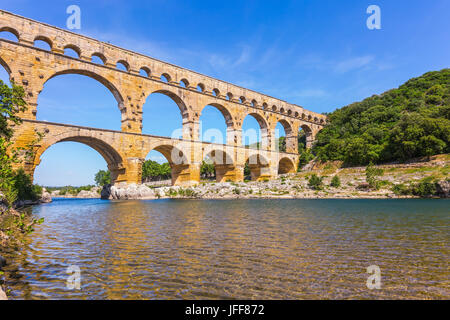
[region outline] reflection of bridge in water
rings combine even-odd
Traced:
[[[45,135],[34,147],[36,153],[32,159],[23,159],[26,171],[32,175],[46,149],[58,142],[71,141],[86,144],[100,153],[107,163],[115,182],[137,183],[141,181],[142,164],[150,151],[157,150],[165,156],[172,168],[173,183],[179,185],[191,185],[199,182],[201,162],[209,156],[215,164],[218,181],[242,181],[245,164],[249,163],[253,180],[274,178],[279,173],[295,172],[298,164],[298,131],[303,129],[307,137],[307,146],[310,147],[317,133],[326,124],[326,117],[280,100],[161,61],[80,35],[0,10],[0,31],[12,32],[17,38],[17,42],[0,39],[0,63],[8,72],[12,81],[24,87],[29,110],[20,114],[24,121],[16,130],[13,140],[16,147],[27,147],[37,140],[38,132]],[[111,91],[117,101],[122,119],[122,131],[116,131],[36,121],[37,99],[47,81],[63,74],[78,74],[90,77],[98,81]],[[151,93],[161,93],[171,98],[179,107],[183,120],[182,139],[173,139],[142,134],[143,104]],[[204,108],[209,105],[215,107],[223,114],[227,125],[226,145],[199,142],[199,119]],[[242,123],[249,114],[259,122],[262,140],[260,150],[242,147]],[[286,135],[286,152],[279,152],[275,137],[275,128],[279,122],[283,125]],[[43,50],[34,46],[36,40],[45,41],[51,50]],[[77,57],[67,56],[68,49],[76,53]],[[99,57],[102,63],[91,62],[93,57]],[[125,70],[117,69],[120,64]]]

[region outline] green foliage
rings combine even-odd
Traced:
[[[201,166],[200,173],[203,179],[204,178],[215,178],[216,174],[215,171],[215,167],[212,161],[203,161]]]
[[[314,155],[311,150],[306,148],[306,135],[304,131],[299,132],[298,141],[298,151],[300,155],[299,162],[298,171],[300,172],[302,167],[304,166],[314,159]]]
[[[154,161],[150,160],[148,160],[143,164],[142,171],[142,177],[143,181],[147,182],[150,181],[156,181],[167,180],[171,178],[171,168],[169,164],[169,163],[160,164]]]
[[[43,189],[38,186],[33,186],[31,177],[25,173],[23,169],[13,170],[13,163],[18,162],[17,155],[17,150],[10,150],[13,152],[7,152],[11,145],[10,140],[13,134],[12,124],[19,124],[21,121],[17,114],[21,111],[25,111],[26,105],[24,98],[24,89],[12,83],[11,88],[0,80],[0,190],[3,194],[6,202],[10,206],[18,200],[37,200],[41,195]],[[25,152],[26,157],[31,157],[32,149]],[[38,140],[42,138],[42,135],[38,133]]]
[[[370,188],[378,190],[380,187],[380,181],[376,178],[384,175],[384,171],[380,168],[376,168],[371,162],[367,167],[365,171],[366,175],[366,182],[369,184]]]
[[[251,172],[250,167],[248,162],[246,162],[244,169],[244,177],[249,177],[251,176]]]
[[[279,152],[286,152],[286,139],[283,135],[283,137],[279,137],[278,142],[278,144]]]
[[[433,177],[427,177],[416,183],[413,183],[408,186],[401,184],[394,185],[391,190],[397,195],[411,195],[423,197],[435,196],[437,193],[436,183],[433,179]]]
[[[23,88],[12,83],[11,88],[0,80],[0,137],[4,138],[8,141],[12,137],[13,131],[10,125],[11,122],[16,124],[20,124],[20,120],[17,115],[19,111],[24,111],[26,108],[26,103],[24,99],[25,92]]]
[[[99,170],[95,176],[95,181],[98,187],[99,186],[104,186],[110,184],[111,184],[111,175],[109,170],[105,171],[103,170]]]
[[[329,115],[330,122],[317,136],[317,141],[312,152],[322,161],[335,160],[341,160],[350,165],[366,165],[370,163],[382,163],[390,161],[402,161],[416,157],[429,156],[442,153],[449,153],[450,125],[450,69],[445,69],[441,71],[427,73],[420,77],[412,79],[397,89],[391,90],[381,95],[375,95],[362,101],[337,110]]]
[[[15,172],[13,180],[14,180],[14,187],[17,192],[17,198],[20,200],[30,200],[35,201],[39,199],[42,195],[42,187],[35,185],[33,185],[31,177],[27,174],[25,172],[23,169],[20,169]]]
[[[341,186],[341,182],[339,176],[335,175],[332,179],[330,185],[331,187],[338,188]]]
[[[311,189],[318,190],[324,190],[323,177],[320,177],[315,174],[312,174],[308,180],[308,185]]]

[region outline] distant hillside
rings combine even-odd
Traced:
[[[313,152],[321,160],[341,160],[350,165],[364,165],[370,163],[382,163],[390,161],[402,161],[412,158],[450,152],[449,144],[450,132],[450,68],[439,71],[426,73],[420,77],[412,79],[397,89],[391,90],[380,95],[375,95],[361,102],[355,103],[337,110],[329,115],[330,124],[319,133]]]

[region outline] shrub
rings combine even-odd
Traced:
[[[341,186],[341,182],[339,177],[336,175],[332,178],[330,186],[334,187],[335,188],[339,188]]]
[[[411,189],[407,186],[403,184],[397,184],[392,187],[392,191],[397,195],[410,195],[411,193]]]
[[[377,179],[376,177],[385,175],[384,174],[384,170],[379,168],[374,167],[372,163],[370,163],[367,167],[365,173],[366,171],[366,180],[370,187],[371,188],[378,190],[380,187],[380,183]]]
[[[437,194],[436,183],[432,181],[434,177],[427,177],[419,182],[413,186],[412,191],[413,194],[419,196],[425,197],[426,196],[432,196]]]
[[[308,186],[313,189],[316,190],[323,190],[324,188],[323,181],[323,177],[320,177],[315,174],[312,174],[308,181]]]

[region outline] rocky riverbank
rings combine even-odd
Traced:
[[[449,180],[450,155],[440,155],[425,159],[416,159],[407,163],[395,163],[376,166],[373,167],[382,174],[376,177],[376,188],[367,182],[366,167],[343,167],[342,162],[332,162],[322,163],[312,162],[299,173],[279,176],[276,180],[254,182],[250,181],[217,183],[213,181],[202,181],[198,186],[186,188],[170,186],[169,181],[153,182],[142,184],[126,184],[101,187],[93,187],[89,190],[84,190],[77,193],[70,193],[57,190],[52,191],[50,195],[53,198],[71,198],[92,199],[99,198],[115,200],[152,199],[177,198],[216,199],[245,199],[268,198],[291,199],[324,199],[387,198],[449,197],[450,184]],[[312,184],[310,180],[314,174],[319,178],[318,184]],[[422,186],[433,189],[433,193],[425,194]],[[340,183],[332,183],[333,179]]]
[[[341,162],[315,163],[311,164],[308,170],[295,174],[283,175],[274,180],[257,182],[233,182],[217,183],[210,181],[201,182],[198,186],[186,188],[180,187],[158,187],[144,184],[106,186],[102,191],[101,195],[103,199],[123,200],[140,199],[183,198],[210,199],[246,199],[267,198],[290,199],[325,199],[388,198],[449,197],[450,189],[449,169],[450,159],[449,155],[434,156],[427,161],[420,159],[409,163],[380,165],[374,167],[378,172],[376,179],[376,187],[367,181],[366,167],[343,168]],[[313,175],[317,176],[320,182],[310,183]],[[429,188],[431,194],[426,194]],[[336,183],[332,183],[334,177]]]

